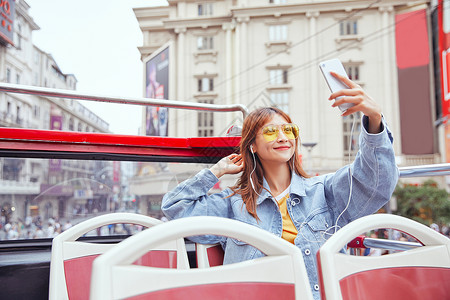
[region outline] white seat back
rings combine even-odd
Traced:
[[[107,252],[94,260],[91,287],[91,299],[119,299],[131,297],[141,297],[140,299],[156,297],[173,299],[179,296],[186,299],[228,299],[234,297],[245,299],[267,299],[271,295],[281,299],[312,299],[312,294],[300,249],[284,240],[266,231],[242,222],[223,218],[203,216],[186,218],[170,221],[137,234],[118,244]],[[130,265],[149,249],[172,240],[197,235],[220,235],[235,238],[247,243],[257,248],[268,256],[258,259],[210,268],[182,270],[166,269]]]
[[[332,236],[319,250],[317,254],[319,269],[319,278],[322,285],[321,291],[323,300],[339,299],[363,299],[367,300],[378,299],[442,299],[450,297],[450,240],[441,234],[424,225],[409,219],[395,215],[383,214],[375,214],[358,219],[345,226]],[[360,234],[379,228],[389,228],[404,232],[417,239],[423,246],[407,251],[374,257],[347,255],[339,252],[347,243]]]
[[[146,227],[162,224],[160,220],[139,214],[127,213],[111,213],[92,218],[75,225],[55,237],[52,242],[52,248],[50,268],[49,296],[49,300],[79,299],[87,299],[89,295],[89,287],[91,272],[92,261],[98,256],[114,246],[114,244],[100,244],[77,241],[77,239],[90,231],[100,227],[112,224],[131,224],[140,225]],[[176,241],[164,249],[174,252],[178,249],[180,253],[186,253],[183,239]],[[173,260],[178,260],[171,265],[177,265],[187,268],[186,260],[178,255],[171,253]],[[150,257],[146,257],[147,263]]]

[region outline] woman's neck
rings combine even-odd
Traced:
[[[291,179],[291,175],[288,164],[281,164],[278,162],[273,164],[265,163],[263,166],[264,172],[264,176],[270,188],[272,195],[276,197],[289,187]]]

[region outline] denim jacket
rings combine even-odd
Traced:
[[[304,178],[294,173],[291,180],[290,199],[287,204],[289,214],[298,231],[294,244],[301,249],[313,293],[315,299],[320,299],[316,259],[316,254],[321,245],[339,228],[360,217],[374,213],[388,202],[397,183],[399,173],[396,165],[392,143],[393,139],[383,119],[381,132],[377,134],[369,134],[366,129],[368,125],[368,118],[363,116],[363,129],[359,137],[360,149],[353,163],[333,173],[310,178]],[[162,210],[169,219],[174,219],[192,216],[217,216],[238,220],[266,230],[280,237],[282,233],[282,218],[276,200],[264,189],[257,200],[257,214],[260,220],[258,221],[248,213],[240,195],[227,196],[233,193],[229,188],[219,193],[208,195],[208,191],[219,181],[211,171],[204,169],[193,177],[179,184],[176,188],[165,195],[162,201]],[[195,242],[204,243],[221,243],[225,251],[224,264],[232,263],[260,257],[265,255],[255,248],[239,240],[216,236],[199,236],[190,238]],[[352,176],[352,194],[349,202],[350,184],[350,169]],[[270,190],[265,178],[264,187]]]

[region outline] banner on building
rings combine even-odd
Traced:
[[[147,98],[158,99],[168,99],[169,83],[169,45],[150,57],[145,63],[146,84],[145,95]],[[146,135],[153,136],[168,136],[168,109],[154,106],[146,106],[146,116],[145,129]]]
[[[431,109],[430,61],[429,31],[428,26],[427,11],[423,9],[420,9],[397,14],[395,18],[396,25],[395,30],[396,60],[398,72],[399,103],[402,153],[409,155],[418,155],[431,154],[435,153],[434,144],[434,140],[433,113]]]
[[[0,0],[0,44],[9,44],[13,45],[14,28],[15,8],[15,0]]]
[[[439,49],[440,54],[441,78],[441,88],[442,94],[441,98],[442,108],[442,117],[447,117],[450,113],[450,46],[450,0],[440,0],[438,7]]]
[[[119,183],[120,181],[120,161],[113,161],[113,182],[115,183]]]
[[[445,134],[444,139],[446,151],[446,162],[450,162],[450,123],[448,119],[450,114],[450,0],[440,0],[438,3],[438,21],[439,43],[439,49],[440,57],[438,57],[440,65],[441,96],[442,116],[443,120],[446,120],[445,127]]]
[[[62,111],[57,106],[52,104],[51,106],[50,113],[50,122],[49,126],[51,130],[62,130]],[[61,159],[50,159],[49,164],[49,170],[52,172],[58,172],[62,170],[62,163]]]

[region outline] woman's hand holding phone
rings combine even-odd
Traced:
[[[377,102],[376,102],[357,84],[352,81],[346,77],[341,75],[334,72],[330,72],[332,76],[339,80],[349,87],[348,89],[343,89],[333,93],[330,95],[329,100],[336,100],[332,105],[333,107],[341,105],[345,103],[350,103],[353,105],[346,110],[346,111],[342,113],[342,116],[347,116],[356,112],[359,111],[361,112],[369,118],[369,133],[379,133],[381,124],[381,109]]]

